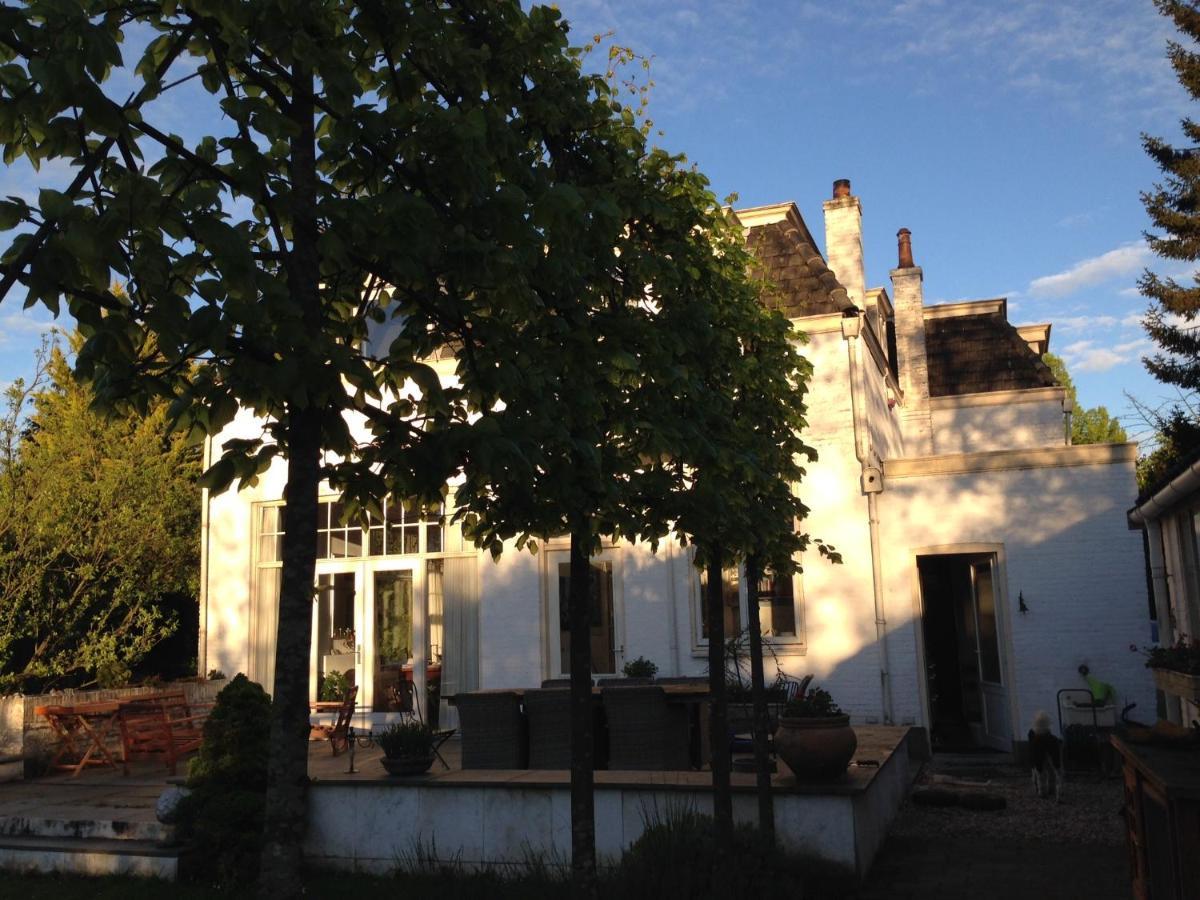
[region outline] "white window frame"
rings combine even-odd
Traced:
[[[791,636],[776,636],[764,635],[764,641],[768,642],[776,655],[805,655],[807,651],[806,625],[804,613],[804,591],[802,572],[796,571],[792,577],[794,615],[796,624],[796,634]],[[689,580],[690,586],[690,613],[692,640],[692,657],[707,657],[708,639],[703,636],[703,616],[704,608],[700,574],[694,565],[694,554],[689,554],[689,564],[693,573]],[[748,622],[749,587],[744,565],[738,565],[739,620],[744,628]]]

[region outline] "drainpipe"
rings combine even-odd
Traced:
[[[669,647],[674,675],[682,675],[678,635],[677,587],[676,582],[676,558],[677,552],[674,542],[667,543],[669,589],[669,614],[670,642]]]
[[[209,670],[207,659],[208,627],[208,578],[210,550],[209,545],[210,524],[209,519],[209,508],[210,498],[208,488],[203,488],[201,492],[200,567],[199,577],[198,616],[198,638],[197,675],[204,676]],[[202,471],[206,471],[211,462],[211,437],[206,437],[203,444],[202,455]]]
[[[862,382],[861,333],[863,318],[861,311],[852,306],[843,313],[842,333],[847,345],[850,375],[855,454],[861,468],[860,486],[867,499],[875,621],[879,656],[882,719],[885,724],[893,724],[893,712],[884,589],[882,575],[879,530],[878,495],[883,489],[882,466],[870,443],[870,436],[865,409],[865,386]]]

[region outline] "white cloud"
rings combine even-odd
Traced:
[[[1141,240],[1124,245],[1095,257],[1083,260],[1063,271],[1034,279],[1029,286],[1030,293],[1044,297],[1062,297],[1070,295],[1084,288],[1130,275],[1144,267],[1153,254]]]
[[[1153,348],[1153,344],[1148,338],[1142,337],[1124,343],[1113,345],[1112,350],[1116,353],[1123,355],[1134,353],[1139,354],[1144,351],[1148,351]]]
[[[1078,361],[1072,364],[1072,369],[1079,372],[1104,372],[1130,360],[1129,355],[1124,355],[1107,348],[1096,348],[1086,352]]]
[[[1110,315],[1100,315],[1098,316],[1080,316],[1057,318],[1051,320],[1054,327],[1070,332],[1075,331],[1080,331],[1091,328],[1111,327],[1118,324],[1118,319]]]
[[[1143,337],[1106,347],[1097,345],[1095,340],[1081,340],[1065,346],[1061,352],[1070,372],[1089,372],[1098,373],[1107,371],[1120,365],[1136,361],[1144,351],[1150,349],[1150,342]]]
[[[53,321],[37,318],[31,311],[21,311],[0,315],[0,344],[6,343],[12,339],[42,335],[52,330],[56,326]]]
[[[1069,229],[1089,225],[1095,221],[1096,217],[1094,212],[1088,211],[1068,215],[1060,219],[1056,224],[1057,227]]]

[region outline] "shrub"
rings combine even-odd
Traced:
[[[256,879],[261,850],[269,739],[270,697],[260,686],[239,673],[218,693],[215,705],[205,724],[203,739],[198,756],[191,763],[188,784],[190,796],[179,806],[179,836],[188,843],[205,869],[192,874],[221,885],[246,884]]]
[[[808,690],[802,697],[795,698],[789,701],[784,708],[783,715],[787,717],[802,718],[814,718],[838,716],[844,714],[840,707],[836,704],[828,691],[814,687]]]
[[[624,664],[623,669],[624,676],[630,678],[644,678],[653,679],[657,673],[658,668],[655,663],[640,656],[639,657]]]
[[[386,757],[393,759],[402,758],[424,758],[432,756],[433,748],[433,734],[430,727],[421,722],[413,721],[391,724],[376,739]]]
[[[659,900],[750,897],[802,895],[802,884],[797,865],[777,848],[767,843],[756,828],[744,824],[736,826],[731,846],[717,847],[712,818],[687,809],[673,811],[650,823],[643,834],[624,855],[612,876],[612,884],[606,887],[606,893],[629,900],[648,898]]]

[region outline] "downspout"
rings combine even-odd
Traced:
[[[198,601],[199,605],[197,675],[204,676],[209,670],[207,659],[208,603],[208,574],[210,550],[209,545],[210,524],[209,519],[209,507],[210,497],[208,488],[201,488],[201,511],[199,588]],[[202,471],[206,471],[210,464],[211,452],[211,437],[205,437],[202,449]]]
[[[879,458],[872,448],[865,409],[865,388],[862,383],[861,338],[863,315],[856,307],[850,307],[843,313],[842,334],[847,343],[850,375],[855,454],[861,469],[860,487],[867,499],[875,622],[879,657],[882,720],[887,725],[893,724],[893,713],[887,628],[879,532],[878,494],[883,490],[882,468]]]
[[[670,653],[673,669],[673,674],[682,676],[678,634],[677,588],[676,581],[676,556],[677,552],[674,542],[669,542],[667,546],[669,587],[669,601]]]

